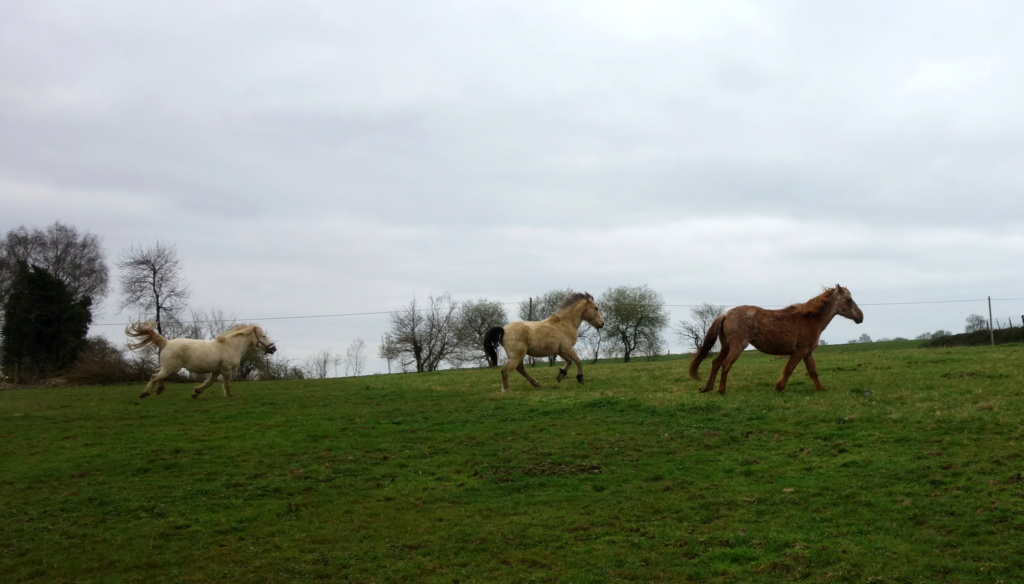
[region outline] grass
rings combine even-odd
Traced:
[[[501,395],[497,370],[477,370],[325,380],[233,384],[239,397],[226,400],[215,386],[199,400],[189,399],[190,386],[171,384],[163,395],[137,400],[142,385],[20,390],[0,392],[0,572],[15,582],[233,582],[445,582],[1012,582],[1024,579],[1019,540],[1024,523],[1024,429],[1024,345],[930,350],[877,344],[821,347],[816,357],[827,392],[815,392],[801,366],[782,395],[771,389],[784,362],[761,354],[745,354],[732,370],[728,394],[698,394],[680,359],[586,365],[587,385],[553,384],[555,369],[534,371],[547,387],[535,390],[517,375],[511,393]]]

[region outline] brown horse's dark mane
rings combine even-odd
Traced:
[[[556,308],[556,313],[562,312],[571,307],[581,300],[593,300],[593,296],[588,293],[584,292],[577,292],[566,295]]]
[[[831,303],[834,295],[838,288],[827,288],[819,295],[805,302],[791,305],[782,310],[794,315],[811,317],[819,315],[824,312]]]

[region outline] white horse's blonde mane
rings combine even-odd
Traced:
[[[257,328],[257,325],[249,324],[238,324],[231,327],[216,337],[216,340],[224,341],[229,337],[241,334],[249,334],[253,329]]]

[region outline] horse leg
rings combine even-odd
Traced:
[[[776,383],[775,388],[778,392],[782,392],[785,388],[789,378],[799,362],[805,357],[798,353],[790,356],[788,361],[783,370],[782,374]]]
[[[710,391],[713,389],[716,378],[725,356],[725,352],[720,352],[716,358],[712,360],[712,365],[708,379],[704,386],[699,389],[699,393],[705,393]]]
[[[193,399],[197,398],[200,394],[214,382],[216,376],[218,376],[218,373],[211,373],[205,381],[201,384],[195,387],[193,391],[192,397]]]
[[[150,395],[154,386],[162,386],[162,379],[159,371],[151,376],[144,390],[140,393],[139,398],[144,398]],[[160,390],[162,391],[162,387]]]
[[[506,348],[507,360],[501,370],[502,386],[501,391],[505,392],[510,390],[509,377],[511,371],[515,370],[517,365],[522,358],[522,356],[509,353]]]
[[[525,377],[534,387],[543,387],[541,383],[535,378],[528,373],[523,362],[521,360],[515,370]]]
[[[149,396],[155,386],[158,394],[162,393],[164,386],[164,378],[174,372],[172,371],[166,371],[163,366],[159,371],[151,375],[150,379],[145,388],[139,396],[140,399]]]
[[[575,363],[577,372],[576,378],[579,384],[583,384],[584,382],[581,360],[573,349],[568,350],[558,355],[565,361],[565,368],[560,368],[557,380],[559,382],[567,376],[570,363]]]
[[[221,373],[222,383],[223,388],[225,397],[234,397],[230,390],[230,371]]]
[[[503,393],[509,390],[509,374],[511,370],[509,366],[509,361],[507,361],[505,365],[502,367],[501,372],[502,383],[501,390]]]
[[[731,346],[727,352],[724,351],[715,361],[721,360],[721,377],[718,392],[723,395],[726,391],[726,384],[728,374],[736,360],[741,356],[743,351],[746,347],[746,343],[738,344]]]
[[[699,392],[704,393],[711,391],[714,387],[715,381],[722,364],[730,350],[730,345],[724,336],[719,339],[721,344],[719,354],[712,361],[712,366],[709,375],[709,377],[705,385],[699,389]]]
[[[825,391],[826,389],[821,383],[819,379],[815,361],[813,357],[813,353],[809,353],[803,358],[808,374],[814,383],[816,391]]]

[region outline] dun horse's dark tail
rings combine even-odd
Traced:
[[[490,367],[495,367],[498,363],[497,347],[501,344],[504,334],[504,329],[501,327],[493,327],[486,332],[483,338],[484,351]]]
[[[701,381],[698,369],[701,363],[711,351],[719,337],[725,317],[722,315],[715,319],[709,328],[701,346],[696,354],[692,358],[689,368],[689,377],[694,380]]]

